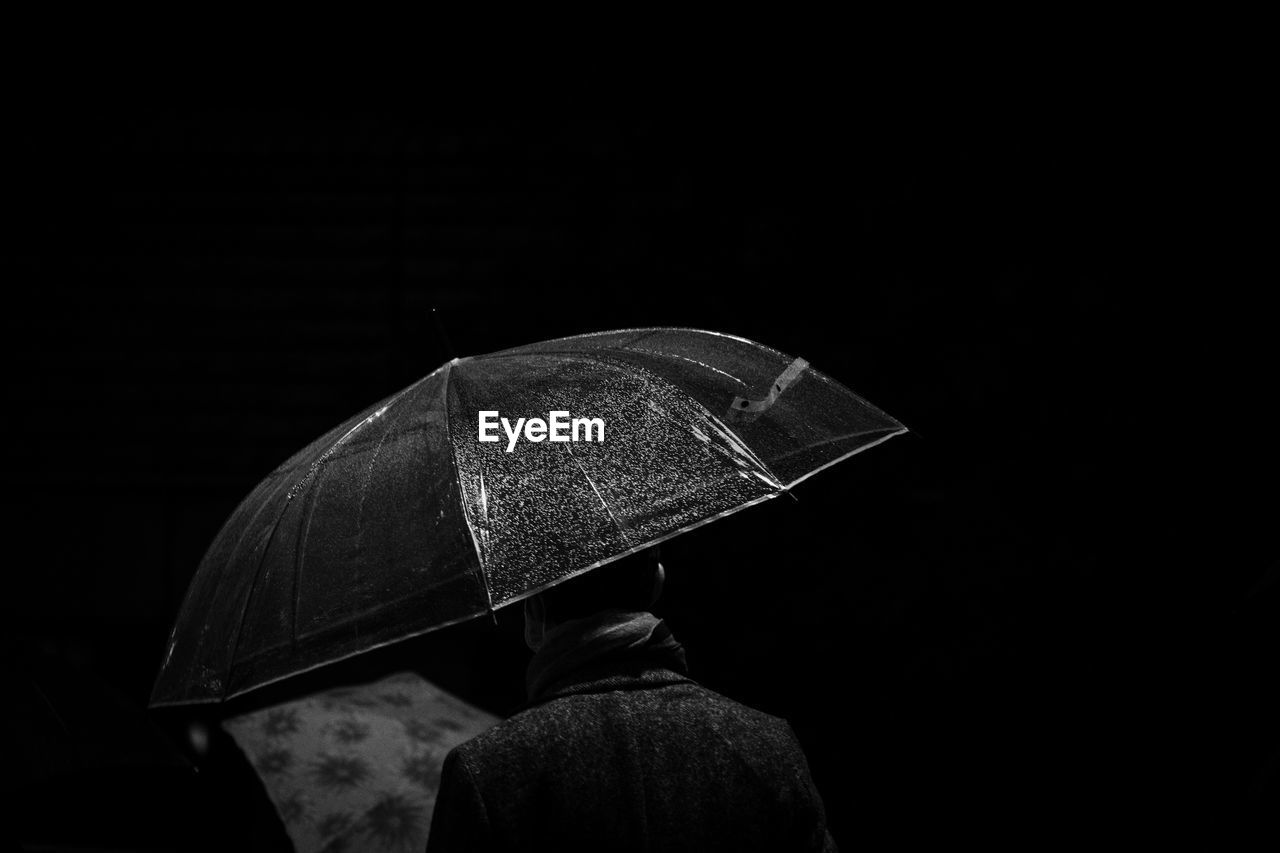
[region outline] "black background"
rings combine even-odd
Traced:
[[[805,747],[839,844],[882,838],[1046,838],[1158,826],[1228,828],[1271,807],[1275,794],[1274,667],[1261,642],[1275,595],[1270,451],[1240,449],[1267,440],[1240,401],[1267,394],[1264,303],[1242,295],[1231,240],[1247,241],[1206,198],[1240,176],[1218,151],[1186,157],[1132,125],[1101,118],[1003,124],[859,121],[856,115],[800,111],[655,121],[440,125],[420,116],[308,113],[32,116],[20,136],[15,207],[21,217],[6,319],[14,418],[7,473],[16,543],[5,592],[20,755],[7,780],[22,788],[24,838],[139,839],[195,848],[272,835],[269,814],[255,830],[215,818],[257,783],[152,766],[141,721],[164,640],[202,552],[243,494],[285,457],[349,415],[428,372],[446,359],[579,332],[650,325],[692,326],[739,334],[804,358],[905,422],[913,431],[804,482],[793,500],[775,500],[664,544],[669,587],[660,609],[687,647],[695,676],[716,690],[790,720]],[[410,666],[498,714],[518,706],[525,660],[518,607],[488,622],[444,631],[312,677],[310,685]],[[93,760],[107,740],[129,755],[130,771]],[[1195,547],[1216,512],[1232,529],[1210,547]],[[1212,274],[1184,301],[1178,288],[1207,261]],[[1188,484],[1208,467],[1231,482],[1214,490]],[[181,720],[150,717],[180,743]],[[1164,232],[1188,210],[1195,228]]]

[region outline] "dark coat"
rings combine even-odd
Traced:
[[[428,846],[430,853],[459,850],[747,851],[836,850],[825,828],[824,807],[811,779],[802,750],[787,722],[734,702],[649,659],[597,663],[555,684],[531,706],[449,753],[445,761]]]

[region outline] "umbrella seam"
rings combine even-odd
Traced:
[[[860,395],[836,378],[816,370],[811,365],[808,369],[811,375],[842,390],[873,412],[880,415],[889,421],[899,426],[906,431],[912,431],[907,425],[881,408]]]
[[[425,379],[430,377],[425,377],[422,381],[414,384],[412,396],[395,413],[393,418],[389,418],[387,427],[377,444],[366,468],[364,480],[361,490],[357,518],[357,549],[361,545],[363,537],[363,529],[364,509],[368,492],[372,482],[372,472],[383,446],[401,420],[406,410],[411,410],[426,385]],[[396,406],[408,393],[396,398],[388,407]],[[397,438],[406,434],[408,430],[397,433]]]
[[[374,645],[298,669],[255,684],[249,687],[229,693],[217,700],[211,698],[199,699],[169,700],[151,703],[147,707],[174,707],[192,705],[210,704],[219,701],[230,702],[286,680],[337,663],[407,640],[479,618],[485,611],[479,611],[436,625],[409,633],[398,638],[380,642]]]
[[[311,486],[304,495],[305,507],[305,516],[298,528],[293,565],[293,586],[291,598],[291,626],[290,636],[292,645],[296,645],[298,636],[297,621],[300,599],[300,583],[305,556],[305,547],[314,510],[316,487],[327,477],[328,465],[324,474],[312,480]]]
[[[719,368],[684,355],[637,347],[628,344],[624,347],[575,350],[540,350],[528,352],[501,352],[474,357],[478,360],[487,360],[558,355],[582,356],[587,354],[610,353],[642,353],[665,358],[675,358],[694,364],[726,377],[742,386],[749,389],[748,383]]]
[[[512,597],[499,606],[507,606],[614,561],[737,513],[779,496],[783,492],[770,492],[754,499],[645,542],[619,554],[605,559]],[[283,675],[242,690],[225,693],[221,701],[234,700],[289,678],[405,640],[469,621],[482,615],[477,612],[391,640]],[[887,440],[908,431],[904,428],[838,458],[815,470],[814,474]],[[219,700],[203,699],[169,700],[149,703],[149,707],[175,707],[210,703]],[[788,484],[785,488],[789,490],[812,475],[807,475]]]
[[[377,402],[361,410],[370,412],[332,444],[321,453],[321,457],[328,457],[365,423],[371,421],[378,413]],[[384,411],[397,403],[403,396],[424,383],[448,365],[444,364],[393,394],[378,401],[386,403],[380,408]],[[288,463],[299,455],[300,451],[289,457],[273,469],[268,476],[282,475],[296,471],[304,464],[303,462],[289,467]],[[345,420],[316,439],[317,442],[329,435],[336,433],[342,426],[359,418],[358,414]],[[295,486],[300,486],[302,481],[295,481]],[[312,461],[306,463],[310,467]]]
[[[618,330],[606,330],[552,339],[541,343],[555,343],[613,334],[638,332],[642,333],[628,341],[623,346],[628,347],[661,331],[668,331],[663,327],[649,327]],[[473,357],[476,358],[485,358],[496,356],[535,354],[542,352],[558,352],[556,351],[528,350],[532,346],[539,346],[534,344],[507,348]],[[609,349],[619,349],[623,347],[612,347]],[[569,352],[578,352],[576,349]]]
[[[450,457],[468,530],[477,558],[478,570],[489,613],[494,614],[492,596],[488,583],[485,563],[471,518],[471,512],[461,480],[461,471],[454,442],[449,411],[449,390],[452,386],[453,367],[457,360],[449,363],[444,382],[444,407],[446,432],[449,442]],[[460,387],[457,391],[461,403],[462,393]]]
[[[660,351],[647,349],[636,347],[629,347],[619,351],[636,352],[641,352],[664,357],[677,358],[700,366],[724,376],[741,385],[745,388],[749,388],[746,382],[721,369],[715,367],[711,365],[693,358],[675,353],[664,353]]]
[[[236,538],[236,543],[231,550],[222,568],[215,577],[213,591],[210,597],[215,598],[225,579],[225,569],[232,561],[244,543],[254,522],[266,509],[270,502],[270,494],[257,507],[245,527]],[[180,624],[194,593],[195,583],[194,579],[189,587],[170,634],[169,647],[166,652],[166,656],[153,689],[158,684],[168,666],[177,642],[177,629]],[[193,643],[192,659],[204,646],[205,635],[209,629],[207,621],[202,630]],[[197,567],[197,576],[213,552],[219,541],[219,537],[215,537],[214,541],[210,544]],[[254,495],[252,491],[249,496],[245,498],[237,508],[236,512]],[[275,488],[279,489],[284,483],[275,483]],[[230,665],[228,665],[228,675],[230,670]]]
[[[295,646],[297,642],[297,618],[300,600],[300,581],[305,560],[305,548],[313,515],[318,486],[326,479],[332,462],[348,456],[335,457],[337,450],[357,431],[383,415],[412,391],[416,393],[436,371],[428,374],[395,394],[381,407],[352,427],[309,464],[307,474],[290,489],[285,509],[287,511],[288,502],[297,494],[296,490],[307,483],[307,488],[303,498],[306,503],[305,516],[298,529],[293,564],[293,581],[290,618],[290,642]],[[388,424],[387,430],[379,440],[378,449],[392,427]],[[275,529],[270,536],[274,539]],[[277,524],[284,514],[283,510]]]
[[[400,604],[403,600],[366,607],[349,615],[343,621],[329,623],[323,630],[303,635],[298,639],[303,642],[312,641],[319,637],[357,627],[358,622],[375,617],[388,611]],[[258,661],[273,654],[278,654],[289,645],[283,643],[265,647],[249,654],[241,660],[242,664]],[[421,589],[428,593],[449,585],[450,579]]]
[[[594,482],[581,463],[573,453],[568,443],[564,443],[563,448],[567,452],[602,504],[608,515],[625,542],[631,539],[627,532],[631,529],[619,521],[599,491]]]
[[[300,597],[300,581],[305,553],[305,547],[313,514],[319,484],[323,483],[330,468],[329,459],[357,432],[380,417],[399,402],[412,390],[419,389],[435,371],[394,394],[384,405],[354,425],[310,463],[307,473],[288,492],[285,506],[275,523],[267,547],[269,548],[281,519],[287,510],[288,504],[297,494],[297,490],[306,484],[307,488],[304,497],[306,502],[305,517],[299,527],[293,562],[293,587],[291,596],[290,637],[293,644],[297,643],[297,619]],[[233,660],[239,644],[243,621],[242,614],[241,627],[237,634]],[[261,570],[261,562],[251,585],[251,592],[257,581],[257,577]],[[263,559],[265,563],[266,552],[264,548]]]
[[[613,334],[623,334],[635,332],[646,333],[620,346],[611,349],[624,349],[634,343],[660,332],[688,332],[740,342],[787,358],[785,353],[761,343],[741,336],[692,327],[636,327],[616,330],[603,330],[556,338],[540,343],[548,344],[585,339]],[[541,344],[530,344],[505,349],[473,357],[478,359],[507,354],[535,354],[541,351],[530,349]]]
[[[639,372],[646,378],[651,378],[677,394],[694,406],[709,420],[732,439],[745,453],[771,480],[771,485],[780,490],[786,489],[784,484],[768,466],[760,459],[743,438],[712,413],[698,400],[688,392],[656,373],[641,365],[628,362],[611,359],[606,356],[611,350],[572,350],[568,351],[498,354],[480,358],[501,358],[524,357],[542,355],[574,355],[585,361],[603,363],[616,368],[620,367]],[[627,351],[620,347],[618,351]],[[647,349],[643,352],[655,352]]]
[[[742,437],[725,424],[692,395],[661,376],[639,365],[633,365],[639,370],[684,398],[711,421],[732,438],[746,454],[772,481],[771,485],[780,490],[784,488],[782,482],[766,464],[759,458]]]
[[[455,358],[404,390],[392,397],[390,401],[348,429],[313,460],[300,478],[296,480],[298,465],[286,472],[280,467],[273,474],[282,473],[281,481],[265,492],[266,497],[261,507],[252,516],[232,547],[227,564],[234,562],[245,544],[264,541],[260,536],[262,528],[258,527],[257,536],[249,537],[260,516],[273,498],[278,499],[284,491],[284,499],[279,508],[245,592],[233,642],[218,694],[223,701],[230,695],[239,695],[279,679],[275,679],[235,693],[231,693],[231,682],[242,662],[238,660],[238,650],[243,641],[243,634],[247,627],[247,615],[256,594],[258,583],[268,584],[263,589],[269,589],[269,581],[263,581],[261,576],[266,568],[265,563],[292,500],[301,486],[305,488],[306,518],[299,530],[299,542],[293,563],[294,579],[291,643],[298,643],[297,617],[300,601],[299,585],[306,541],[309,537],[309,526],[313,519],[314,508],[329,473],[329,463],[353,454],[349,448],[347,453],[341,452],[350,438],[407,397],[414,402],[420,396],[423,384],[441,369],[446,370],[443,384],[446,436],[450,444],[450,461],[454,467],[454,481],[457,485],[466,523],[476,556],[480,582],[485,594],[485,605],[492,616],[496,609],[488,580],[484,554],[490,543],[489,512],[483,505],[473,507],[467,495],[462,476],[458,445],[454,444],[451,423],[450,389],[453,367],[466,359]],[[676,353],[665,353],[640,347],[634,345],[664,331],[683,331],[702,336],[738,341],[762,352],[781,353],[757,342],[731,335],[699,329],[672,327],[653,327],[623,330],[609,330],[557,339],[567,343],[621,332],[638,334],[628,340],[616,342],[612,345],[578,350],[534,350],[519,348],[476,357],[482,359],[499,359],[545,355],[558,355],[569,356],[587,363],[605,364],[644,379],[677,394],[696,412],[702,411],[705,425],[711,425],[722,434],[724,442],[756,466],[758,471],[768,475],[767,485],[771,486],[775,491],[631,548],[619,555],[602,560],[569,575],[561,576],[537,589],[547,588],[624,556],[739,511],[790,489],[806,479],[860,452],[898,435],[908,432],[908,428],[837,381],[811,368],[814,378],[841,389],[867,408],[883,417],[898,428],[854,450],[839,456],[785,485],[737,432],[715,415],[697,398],[661,373],[625,357],[627,352],[645,353],[659,358],[680,359],[719,373],[741,385],[747,385],[742,380],[709,365]],[[583,465],[567,445],[566,450],[596,495],[625,542],[634,531],[614,514]],[[365,482],[360,494],[360,518],[364,513],[364,505],[376,460],[393,427],[403,419],[404,407],[390,419],[387,429],[379,439],[365,473]],[[793,449],[772,462],[788,458],[816,447],[827,445],[865,433],[853,432]],[[233,578],[223,571],[217,574],[213,586],[213,597],[224,587],[235,589],[242,585],[245,572]],[[196,635],[194,656],[205,648],[207,629]],[[720,447],[721,442],[713,442],[712,446],[741,469],[746,467],[741,460],[735,459]],[[465,381],[461,381],[456,391],[460,404],[469,403],[469,396],[464,389]],[[170,648],[166,657],[165,666],[171,656],[177,633],[177,624],[181,624],[181,615],[171,634]],[[502,602],[498,607],[518,601],[538,590],[532,590]],[[482,614],[483,609],[454,621],[466,621]],[[444,626],[438,625],[407,636],[428,632]],[[481,467],[477,472],[484,489],[484,471]],[[159,702],[152,705],[185,704],[189,702]],[[212,552],[217,543],[217,538],[206,551]],[[255,626],[262,623],[261,616],[255,616]],[[667,415],[667,419],[677,424],[683,423]],[[291,479],[294,485],[283,491]],[[189,589],[186,599],[190,601],[192,594]],[[874,429],[865,432],[875,433],[882,430]],[[355,452],[368,452],[362,448]],[[210,700],[197,700],[192,704]]]
[[[832,460],[795,480],[787,484],[785,487],[788,491],[801,482],[826,469],[857,454],[876,446],[894,437],[905,434],[910,431],[905,427],[897,430],[859,447],[858,448]]]
[[[901,425],[892,427],[887,426],[869,428],[846,433],[812,442],[795,448],[777,456],[775,461],[787,459],[810,450],[861,436],[878,433],[891,433],[890,437],[909,431]]]
[[[244,625],[248,610],[270,548],[290,502],[290,498],[287,496],[275,519],[250,583],[237,624],[237,628],[222,687],[222,694],[225,698],[228,691],[232,673],[235,668],[238,649],[243,636]]]

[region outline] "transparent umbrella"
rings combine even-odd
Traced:
[[[778,495],[838,461],[906,431],[905,426],[803,361],[741,337],[691,329],[649,328],[580,335],[452,361],[358,414],[289,458],[257,486],[227,520],[196,572],[171,635],[152,697],[152,706],[219,701],[316,666],[487,613],[627,554]]]

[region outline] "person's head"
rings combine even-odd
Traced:
[[[589,616],[608,610],[641,611],[649,609],[659,599],[664,579],[664,571],[657,545],[604,565],[526,599],[524,607],[526,645],[535,650],[540,647],[546,634],[564,622]]]

